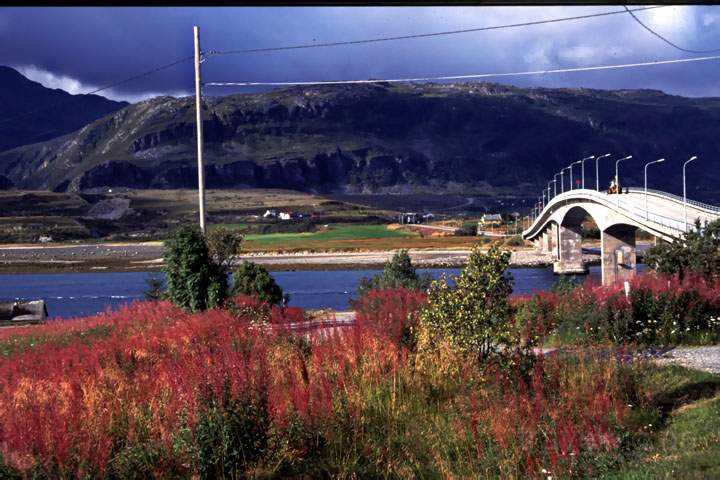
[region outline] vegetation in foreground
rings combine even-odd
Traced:
[[[629,295],[615,287],[566,286],[549,293],[510,302],[512,279],[507,275],[508,254],[494,247],[484,254],[476,247],[464,272],[451,282],[443,278],[423,288],[367,289],[356,305],[356,322],[313,331],[301,309],[274,306],[261,298],[274,290],[267,282],[238,282],[228,289],[226,259],[242,240],[227,231],[205,238],[194,229],[182,229],[170,239],[167,297],[175,300],[140,303],[104,315],[0,332],[0,473],[3,478],[264,478],[290,476],[357,478],[558,478],[671,476],[677,472],[699,477],[719,470],[715,423],[720,377],[646,363],[631,355],[638,344],[718,342],[720,299],[715,277],[687,271],[682,277],[649,275],[634,280]],[[418,281],[413,267],[400,252],[377,283],[400,280]],[[549,336],[584,348],[541,356],[532,350]],[[685,440],[706,450],[694,455],[680,449]],[[263,279],[263,273],[248,267],[247,279]]]
[[[361,314],[357,326],[325,335],[295,336],[281,326],[287,319],[275,318],[275,327],[260,327],[245,316],[220,309],[191,314],[166,302],[143,303],[91,320],[109,328],[106,335],[86,341],[76,338],[60,343],[51,341],[14,353],[0,363],[2,477],[31,476],[37,478],[161,478],[198,476],[205,478],[267,477],[284,475],[386,477],[583,477],[609,471],[635,443],[648,436],[638,421],[655,407],[640,388],[643,368],[624,365],[612,356],[598,355],[570,358],[517,357],[508,365],[478,362],[446,345],[415,352],[388,329],[378,329],[371,315],[393,324],[392,318],[416,318],[423,294],[399,290],[391,293],[384,302]],[[70,329],[83,319],[62,324]],[[53,324],[39,328],[59,328]]]
[[[588,346],[579,354],[536,355],[530,347],[541,338],[561,308],[547,310],[537,299],[509,302],[511,280],[507,275],[507,252],[492,248],[486,255],[475,249],[467,270],[451,284],[443,278],[428,290],[369,289],[356,305],[357,317],[354,325],[311,331],[302,310],[272,306],[254,296],[239,296],[209,310],[211,283],[189,281],[174,284],[180,290],[200,285],[206,290],[177,297],[206,299],[204,309],[190,303],[181,309],[165,301],[140,303],[109,314],[0,333],[0,346],[8,346],[0,365],[0,473],[6,478],[222,478],[291,476],[361,478],[579,478],[630,474],[649,449],[673,448],[662,437],[678,425],[672,414],[686,401],[717,394],[717,376],[696,377],[684,371],[628,361],[628,346]],[[187,230],[174,238],[187,242],[169,276],[183,277],[198,254],[219,268],[221,253]],[[712,287],[688,278],[663,281],[673,293],[665,301],[680,302],[692,288],[700,293],[690,297],[698,315],[715,306]],[[579,305],[580,288],[566,293],[568,305]],[[652,323],[647,329],[662,329],[662,325]]]

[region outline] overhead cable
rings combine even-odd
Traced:
[[[665,37],[661,35],[652,29],[640,20],[632,11],[637,11],[637,9],[633,10],[630,9],[626,6],[624,6],[625,10],[634,20],[646,30],[667,44],[673,47],[678,50],[689,53],[693,53],[702,54],[720,52],[720,48],[705,50],[697,50],[687,49],[679,46]]]
[[[575,16],[525,22],[519,23],[490,26],[448,31],[377,38],[323,43],[303,44],[290,46],[244,49],[228,50],[210,50],[205,53],[209,56],[216,55],[241,54],[270,52],[301,49],[330,47],[360,44],[365,44],[401,40],[434,37],[467,33],[522,27],[570,21],[594,18],[620,14],[625,14],[627,10],[616,10],[614,11]],[[664,5],[657,6],[641,7],[631,10],[634,11],[641,11],[667,7]]]
[[[492,73],[486,73],[463,75],[405,78],[381,79],[340,80],[328,81],[306,81],[284,82],[205,82],[205,86],[277,86],[310,85],[357,84],[411,82],[423,82],[441,80],[462,80],[495,77],[521,76],[579,72],[631,68],[661,65],[720,60],[720,55],[713,56],[643,62],[624,64],[606,65],[587,67],[563,68],[557,69],[516,72]]]

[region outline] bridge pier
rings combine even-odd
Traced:
[[[587,273],[587,267],[584,265],[582,257],[582,248],[581,225],[579,223],[568,225],[559,225],[558,256],[558,260],[554,262],[553,269],[554,273],[559,274],[582,274]]]
[[[602,285],[611,285],[616,282],[628,280],[636,274],[636,246],[635,235],[637,228],[630,225],[619,224],[609,227],[601,233],[601,241]]]
[[[549,249],[550,253],[552,253],[555,260],[559,259],[559,241],[558,236],[559,238],[558,226],[556,223],[552,222],[549,229]]]

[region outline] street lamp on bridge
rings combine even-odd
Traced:
[[[551,191],[550,186],[551,184],[555,184],[555,180],[550,180],[552,181],[548,182],[548,201],[551,199],[550,194],[551,196]],[[553,195],[553,199],[554,197],[556,195]]]
[[[683,195],[684,217],[684,225],[685,223],[684,231],[687,232],[687,206],[686,183],[686,165],[691,162],[697,159],[697,156],[693,156],[683,164]]]
[[[596,189],[599,193],[600,190],[599,187],[599,172],[598,161],[603,158],[609,157],[612,154],[608,153],[606,154],[605,154],[595,158],[596,176]]]
[[[574,162],[569,165],[570,173],[570,188],[572,191],[573,187],[573,183],[574,179],[573,178],[572,169],[573,165],[579,164],[582,163],[582,159],[578,161]]]
[[[615,176],[615,182],[617,190],[618,197],[617,198],[617,204],[619,208],[620,199],[619,195],[621,190],[620,191],[619,172],[618,166],[621,161],[627,160],[632,158],[632,154],[616,161]]]
[[[663,162],[666,160],[663,158],[657,160],[649,162],[645,165],[644,170],[644,190],[645,202],[646,216],[646,220],[648,220],[649,215],[648,211],[648,207],[647,184],[647,170],[648,166],[654,164]]]
[[[585,189],[585,180],[584,167],[584,163],[586,160],[590,160],[596,158],[594,157],[596,156],[592,155],[590,156],[580,160],[581,164],[581,167],[582,189]]]
[[[561,170],[561,193],[564,192],[564,170],[569,169],[571,169],[571,167],[566,167],[562,169]],[[570,182],[572,183],[572,179]]]

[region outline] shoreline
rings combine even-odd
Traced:
[[[160,272],[163,266],[162,245],[156,243],[125,245],[115,244],[12,247],[0,246],[0,274],[119,272]],[[332,252],[311,252],[305,251],[289,253],[267,252],[255,252],[243,254],[234,260],[233,265],[249,260],[262,265],[270,271],[317,271],[382,269],[396,251],[392,250],[377,250],[373,251]],[[470,249],[409,249],[409,253],[416,268],[463,268],[470,254]],[[510,267],[515,268],[547,267],[553,264],[552,255],[540,252],[532,248],[512,250]],[[593,252],[585,252],[583,256],[587,265],[599,264],[600,256]]]

